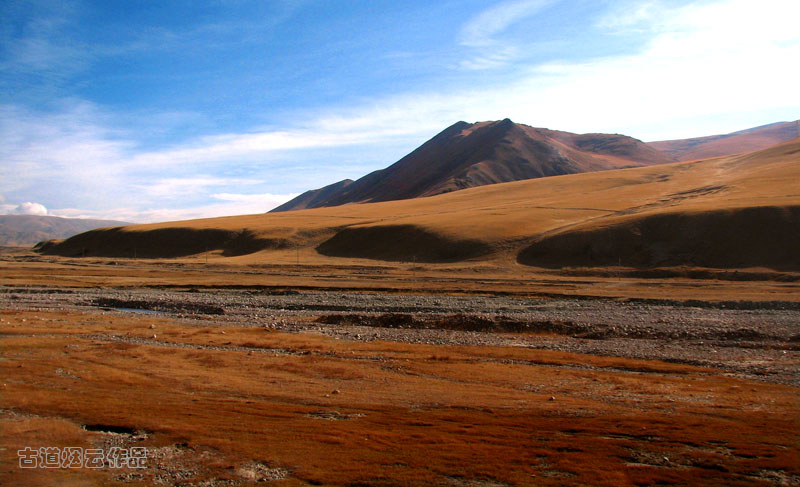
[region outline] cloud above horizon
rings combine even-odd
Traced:
[[[4,198],[0,197],[0,215],[28,215],[45,216],[49,214],[48,210],[43,204],[32,202],[25,202],[17,205],[5,203]]]
[[[11,47],[0,65],[40,76],[41,90],[20,90],[24,97],[0,97],[0,192],[10,201],[37,201],[53,215],[107,218],[138,222],[264,212],[303,191],[385,167],[454,122],[510,118],[517,122],[577,132],[611,132],[652,140],[716,134],[787,119],[800,119],[800,103],[795,94],[800,68],[792,59],[800,59],[800,36],[793,22],[800,14],[800,3],[785,0],[680,2],[613,2],[605,9],[584,13],[568,1],[515,0],[451,12],[451,23],[435,32],[436,43],[416,31],[395,31],[438,53],[438,64],[421,55],[418,65],[408,66],[414,56],[398,57],[388,63],[378,41],[384,33],[367,29],[349,41],[348,52],[337,43],[320,44],[319,52],[273,52],[271,68],[259,72],[257,57],[245,58],[255,66],[223,73],[224,66],[208,66],[189,49],[185,66],[130,74],[111,71],[97,79],[82,79],[92,62],[97,70],[118,59],[161,61],[160,50],[140,52],[127,40],[124,46],[100,42],[94,54],[65,52],[48,57],[38,49],[66,36],[72,40],[64,46],[89,49],[69,26],[80,18],[72,8],[58,9],[54,18],[31,18],[27,36],[8,40]],[[158,25],[159,36],[189,28],[171,41],[180,47],[183,38],[211,42],[208,49],[226,52],[227,44],[242,47],[261,42],[249,18],[248,38],[236,38],[235,24],[244,19],[230,19],[224,28],[201,24],[188,26]],[[210,69],[221,75],[267,80],[276,88],[264,93],[220,89],[204,72]],[[309,13],[300,8],[264,13],[266,38],[279,35],[282,27],[294,32]],[[52,78],[82,80],[86,86],[102,80],[129,92],[71,91]],[[171,98],[134,92],[128,78],[136,74],[159,89],[174,94]],[[363,12],[321,12],[327,22],[352,23]],[[310,42],[322,42],[328,33],[323,27],[297,32]],[[169,77],[192,81],[182,88],[196,96],[184,100]],[[77,57],[88,63],[65,69],[63,60]],[[362,74],[372,84],[359,85],[347,70]],[[408,6],[409,15],[418,17],[425,7]],[[392,79],[415,74],[398,88]],[[281,71],[284,61],[302,72]],[[3,75],[1,84],[7,88],[16,81]],[[552,23],[557,16],[577,24]],[[146,108],[129,106],[131,96]],[[386,41],[386,52],[400,49]],[[158,22],[135,16],[133,22]],[[293,84],[273,76],[296,78]],[[403,29],[387,22],[385,29]]]
[[[499,40],[497,36],[514,24],[519,22],[537,13],[555,1],[553,0],[512,0],[493,5],[475,16],[462,26],[459,36],[460,45],[475,49],[475,56],[460,61],[459,67],[468,70],[478,70],[493,69],[504,66],[521,56],[520,47],[511,42]]]

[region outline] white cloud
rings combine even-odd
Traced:
[[[497,46],[491,49],[483,50],[478,54],[471,58],[463,60],[459,62],[459,67],[466,70],[483,70],[499,68],[504,66],[519,57],[519,49],[514,46]]]
[[[479,13],[462,26],[458,39],[460,44],[473,50],[471,57],[458,63],[459,68],[467,70],[484,70],[502,67],[520,58],[521,49],[512,43],[498,39],[500,34],[514,24],[537,13],[548,5],[552,4],[554,0],[514,0],[497,4]]]
[[[658,16],[660,11],[666,8],[657,1],[648,1],[644,2],[636,0],[628,2],[620,2],[612,12],[601,19],[598,23],[599,27],[622,34],[632,32],[652,32],[653,22]]]
[[[218,200],[232,202],[256,205],[260,208],[264,208],[271,209],[297,196],[297,194],[279,195],[269,193],[259,194],[245,194],[223,193],[212,194],[211,197]]]
[[[462,27],[459,38],[461,45],[473,47],[484,47],[494,45],[497,41],[494,37],[513,24],[536,13],[553,2],[549,0],[515,0],[500,3],[485,10],[471,19]]]
[[[199,175],[197,176],[185,177],[163,178],[140,184],[135,184],[134,187],[138,189],[144,194],[151,198],[172,199],[179,199],[199,194],[205,194],[209,188],[229,186],[255,185],[263,182],[256,180],[251,180],[239,178],[223,178],[206,175]]]
[[[746,1],[732,0],[668,8],[654,2],[647,10],[624,22],[652,35],[644,41],[636,34],[638,48],[636,52],[578,62],[547,63],[520,68],[514,81],[483,89],[463,89],[444,95],[418,96],[412,104],[410,95],[391,98],[397,102],[405,98],[414,117],[446,124],[459,119],[470,121],[509,118],[523,123],[578,132],[602,132],[623,133],[647,140],[688,137],[726,132],[781,120],[800,118],[800,99],[796,95],[796,80],[800,78],[800,64],[792,61],[800,58],[800,30],[795,28],[793,20],[800,17],[800,2],[775,0],[755,4]]]
[[[38,203],[30,202],[25,202],[21,204],[16,206],[10,213],[14,214],[25,215],[34,215],[43,216],[48,215],[48,209],[43,205]]]
[[[267,185],[260,174],[269,175],[277,153],[285,157],[286,152],[359,145],[364,146],[413,134],[430,126],[430,121],[413,126],[395,123],[402,114],[400,107],[383,113],[384,120],[377,120],[371,110],[356,116],[319,118],[290,130],[270,131],[199,138],[163,150],[142,152],[128,134],[112,129],[112,118],[88,102],[70,102],[56,114],[42,114],[14,105],[0,106],[0,136],[5,142],[0,148],[0,191],[18,198],[39,196],[62,201],[72,208],[54,209],[51,214],[68,217],[108,218],[135,222],[264,212],[290,199],[293,195],[263,194],[261,199],[225,200],[225,195],[237,194],[236,189]],[[256,177],[228,177],[223,174],[236,173],[244,163],[249,163]],[[202,205],[201,201],[214,201],[212,193],[225,202]],[[180,205],[189,209],[174,209]]]
[[[7,195],[13,192],[25,191],[45,185],[47,190],[53,192],[66,189],[100,201],[111,195],[122,196],[112,188],[118,188],[122,175],[117,163],[134,144],[121,139],[109,126],[109,119],[91,103],[70,101],[63,104],[60,111],[50,114],[44,114],[13,105],[0,105],[0,136],[4,142],[0,148],[0,189]]]
[[[420,127],[401,124],[391,126],[385,119],[392,110],[380,109],[381,115],[376,118],[376,113],[357,114],[353,117],[332,116],[306,122],[306,127],[300,126],[287,130],[269,130],[240,134],[227,134],[200,138],[170,149],[138,154],[125,162],[128,166],[139,169],[187,164],[210,163],[235,159],[242,161],[264,160],[264,157],[277,152],[371,144],[396,137],[419,133]],[[407,106],[403,111],[407,117]],[[369,108],[365,112],[373,112]]]
[[[265,213],[297,196],[296,193],[283,195],[266,193],[262,194],[242,194],[220,193],[211,196],[220,202],[192,207],[141,209],[133,207],[106,208],[99,210],[91,210],[71,208],[54,209],[50,211],[50,215],[72,218],[110,219],[135,223],[144,223],[172,221]]]
[[[34,73],[42,77],[41,80],[53,82],[64,79],[86,67],[91,56],[85,46],[68,36],[68,28],[77,15],[77,10],[68,2],[25,2],[18,5],[8,5],[9,10],[26,9],[30,12],[25,17],[31,18],[20,25],[0,31],[0,41],[4,46],[5,55],[0,68],[7,73],[22,74]]]

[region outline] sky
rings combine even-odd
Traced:
[[[518,123],[580,133],[620,133],[648,141],[718,134],[800,117],[800,28],[800,2],[794,0],[629,1],[625,0],[396,1],[248,0],[135,1],[3,0],[0,11],[0,212],[109,219],[141,223],[264,212],[305,191],[386,167],[453,123],[509,118]]]

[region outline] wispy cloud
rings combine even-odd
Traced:
[[[580,62],[514,63],[513,76],[476,89],[467,85],[377,97],[347,106],[329,105],[296,112],[289,123],[275,127],[253,127],[245,131],[178,140],[158,149],[145,148],[134,130],[120,130],[120,117],[86,101],[68,100],[55,113],[45,113],[15,105],[0,106],[0,190],[14,207],[25,201],[38,201],[56,215],[104,217],[131,221],[149,221],[264,212],[288,199],[294,193],[341,178],[325,177],[355,159],[371,158],[365,172],[385,166],[404,154],[383,157],[386,145],[411,149],[456,120],[470,121],[511,118],[519,122],[579,132],[618,132],[649,140],[711,134],[800,116],[800,100],[796,95],[800,69],[800,33],[793,24],[800,15],[800,3],[793,0],[764,0],[757,4],[741,0],[728,0],[672,7],[653,1],[640,11],[602,18],[596,26],[615,36],[636,35],[636,51]],[[463,27],[458,41],[470,51],[471,69],[499,67],[517,55],[514,44],[503,41],[504,30],[550,5],[545,1],[503,2],[479,14]],[[287,187],[284,178],[307,179],[313,174],[316,179],[305,188]],[[147,122],[156,125],[171,116],[154,112]],[[302,171],[291,166],[301,154],[306,159]],[[246,165],[248,173],[234,171]]]
[[[483,11],[474,17],[463,26],[460,35],[460,41],[462,45],[473,47],[482,47],[491,46],[498,42],[495,37],[511,25],[525,18],[535,14],[547,5],[551,4],[554,0],[515,0],[500,3]]]
[[[120,207],[97,209],[86,209],[68,208],[54,209],[49,212],[50,215],[71,218],[111,219],[135,223],[159,222],[221,217],[236,215],[259,214],[264,213],[295,197],[297,193],[283,194],[240,194],[223,193],[210,196],[215,202],[191,207],[169,208],[154,208]]]
[[[514,46],[497,46],[493,48],[459,62],[459,67],[466,70],[484,70],[500,68],[507,65],[514,60],[519,57],[520,50]]]
[[[16,25],[14,29],[4,21],[4,28],[0,36],[3,41],[6,61],[3,66],[4,69],[18,71],[45,71],[71,68],[71,64],[81,59],[80,50],[63,39],[64,30],[74,14],[68,4],[42,2],[31,2],[25,5],[10,3],[2,8],[2,13],[10,17],[11,11],[29,8],[33,11],[39,11],[40,15],[28,17],[22,25]]]
[[[45,114],[14,105],[0,106],[0,136],[5,141],[0,147],[0,179],[3,191],[7,197],[22,192],[34,192],[40,194],[62,195],[66,192],[83,194],[85,200],[98,203],[115,194],[111,188],[119,187],[123,174],[115,164],[134,144],[130,141],[120,139],[113,129],[108,127],[106,117],[91,104],[83,102],[71,102],[63,105],[61,110],[56,113]]]
[[[133,187],[137,189],[143,194],[150,198],[161,199],[184,199],[188,196],[202,195],[207,194],[210,188],[219,188],[224,187],[254,185],[263,184],[263,181],[238,178],[223,178],[205,175],[195,175],[197,176],[164,178],[152,180],[149,179],[143,183],[134,184]]]
[[[600,19],[597,26],[608,31],[623,34],[627,34],[635,31],[641,33],[650,32],[653,27],[653,22],[658,20],[658,15],[667,8],[658,0],[642,1],[637,0],[619,2],[614,10]]]
[[[460,62],[459,66],[463,69],[472,70],[480,70],[497,68],[505,65],[520,57],[521,48],[508,41],[501,40],[498,36],[512,25],[524,19],[534,15],[547,6],[553,3],[553,0],[514,0],[497,4],[481,12],[463,25],[459,35],[459,44],[472,49],[470,57]]]
[[[292,129],[196,138],[158,151],[143,151],[130,132],[113,128],[114,118],[88,102],[71,102],[64,105],[59,113],[47,114],[12,105],[0,106],[0,138],[7,142],[0,147],[0,190],[11,199],[33,198],[44,200],[54,216],[105,218],[138,222],[184,217],[191,218],[265,212],[296,195],[289,190],[284,193],[258,192],[271,187],[288,189],[285,181],[275,180],[277,174],[287,172],[279,166],[293,153],[353,146],[369,153],[367,148],[394,138],[403,138],[429,127],[430,123],[413,126],[403,125],[400,111],[383,112],[383,119],[369,109],[356,116],[312,119]],[[312,175],[290,174],[296,185]],[[237,172],[249,172],[250,176],[228,176]],[[317,163],[317,170],[334,172]],[[331,182],[324,178],[308,185]],[[63,202],[71,202],[71,208],[64,208]],[[249,171],[240,170],[245,165],[252,166]]]

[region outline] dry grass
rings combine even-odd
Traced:
[[[795,388],[739,380],[692,366],[520,349],[345,342],[311,334],[284,334],[261,329],[203,326],[159,318],[74,313],[2,311],[2,343],[2,469],[3,485],[123,485],[114,470],[88,473],[64,470],[22,471],[16,467],[16,450],[23,446],[95,445],[108,435],[82,430],[79,425],[102,424],[147,431],[148,438],[139,443],[157,452],[171,452],[174,463],[195,473],[192,481],[229,479],[248,486],[256,471],[287,475],[274,485],[697,485],[780,485],[780,479],[798,480],[798,392]],[[154,474],[170,475],[167,466],[148,470],[140,485],[152,484]]]
[[[772,146],[800,136],[800,121],[773,124],[759,128],[755,128],[732,134],[677,140],[653,142],[647,143],[652,147],[665,152],[673,156],[678,160],[682,161],[695,160],[733,154],[751,152]]]
[[[132,226],[116,230],[94,231],[69,240],[54,250],[67,256],[172,257],[201,254],[198,259],[244,265],[272,263],[290,264],[300,260],[307,264],[334,266],[342,262],[341,257],[438,262],[460,260],[488,262],[506,267],[516,262],[517,255],[530,244],[552,235],[618,225],[635,220],[669,224],[671,215],[699,214],[750,208],[791,208],[800,205],[795,183],[800,177],[800,138],[761,152],[695,162],[679,163],[640,168],[563,176],[478,187],[427,198],[290,212]],[[732,232],[748,233],[748,220],[733,218],[703,235],[709,248],[724,247]],[[774,266],[772,262],[758,260],[762,255],[744,250],[717,256],[714,267]],[[791,248],[796,239],[795,228],[777,222],[767,229],[776,245]],[[335,250],[324,256],[315,250],[331,241]],[[664,261],[670,263],[681,256],[673,252]],[[788,267],[795,270],[796,262],[787,262]],[[682,258],[689,265],[692,258]]]
[[[295,255],[282,254],[286,263],[242,264],[234,258],[205,261],[194,258],[167,260],[96,258],[76,259],[36,255],[26,251],[0,255],[0,286],[91,287],[272,288],[374,290],[420,293],[504,293],[518,295],[586,296],[620,298],[641,298],[686,300],[697,299],[716,301],[744,300],[749,301],[800,301],[800,272],[778,272],[767,269],[721,270],[686,267],[640,270],[625,267],[571,268],[557,270],[533,269],[513,261],[453,263],[448,264],[394,263],[341,258],[332,266],[308,262],[319,258],[313,250],[300,254],[299,265],[294,263]]]

